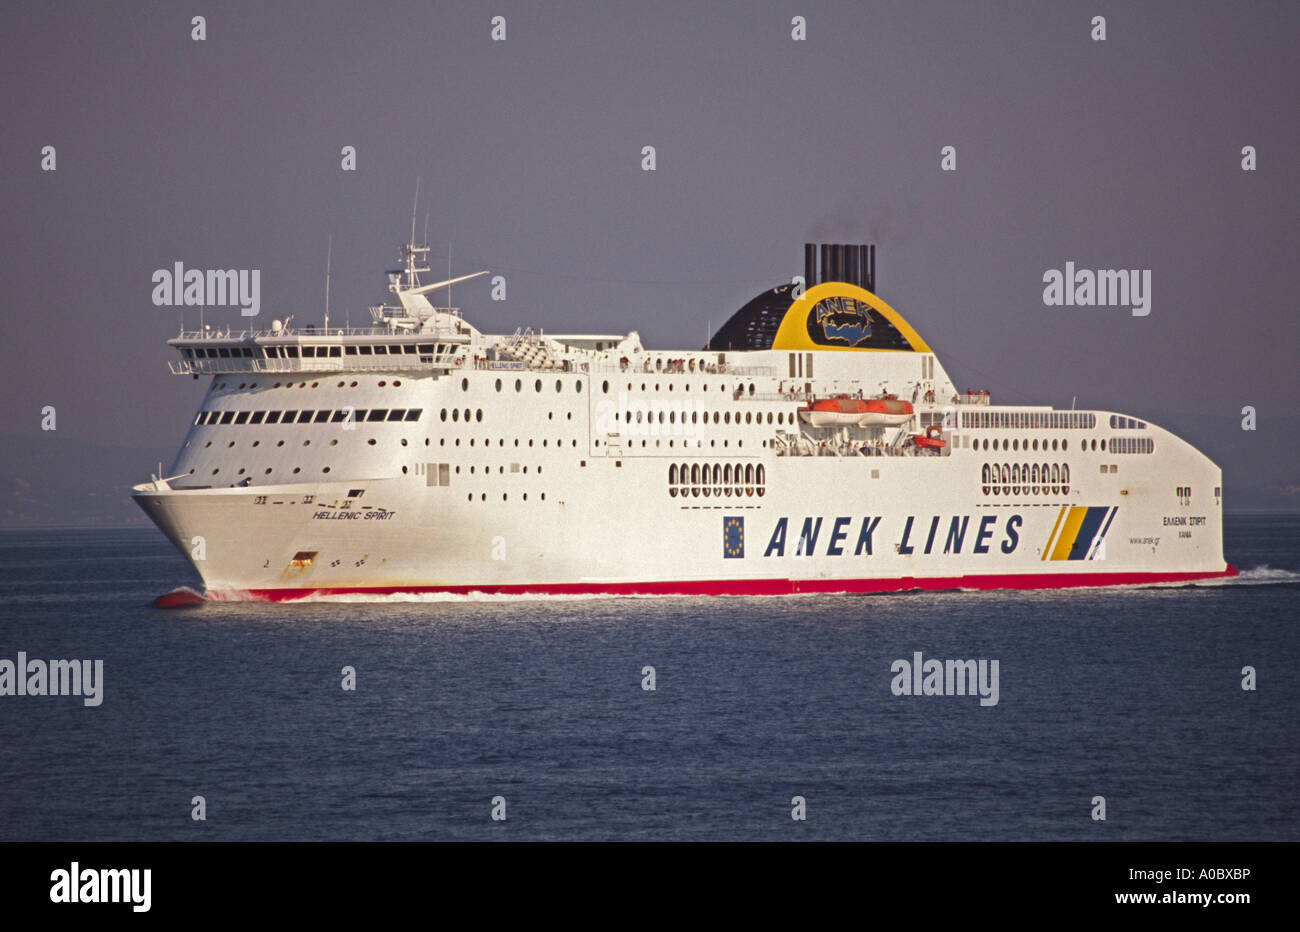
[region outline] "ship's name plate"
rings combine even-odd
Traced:
[[[395,516],[396,511],[379,511],[381,510],[359,512],[355,511],[336,511],[322,510],[313,514],[313,519],[318,520],[387,520]]]

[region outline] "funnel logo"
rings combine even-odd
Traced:
[[[872,330],[868,305],[853,298],[836,296],[820,300],[809,313],[808,330],[813,342],[825,344],[841,344],[853,347],[862,345],[871,338]]]

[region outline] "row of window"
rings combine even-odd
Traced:
[[[985,463],[981,472],[983,495],[1056,494],[1069,494],[1070,471],[1068,464],[1056,463],[991,464]]]
[[[1030,450],[1031,448],[1035,451],[1040,450],[1040,443],[1038,439],[1029,440],[1011,439],[992,439],[992,449]],[[976,439],[974,449],[990,450],[990,441],[987,437],[982,439]],[[1068,450],[1069,440],[1059,440],[1059,449],[1063,451]],[[1046,451],[1049,447],[1049,442],[1045,437],[1041,442],[1041,450]],[[1050,448],[1054,451],[1058,449],[1058,439],[1051,439]],[[1083,443],[1085,451],[1089,447],[1086,439]],[[1096,449],[1096,441],[1093,441],[1093,449]]]
[[[200,411],[194,421],[194,425],[259,424],[280,424],[386,422],[417,422],[424,409],[355,409],[347,407],[340,409],[269,411]]]
[[[1111,415],[1109,419],[1109,426],[1113,429],[1147,429],[1147,423],[1133,418],[1116,415]]]
[[[739,383],[732,392],[733,398],[738,398],[746,392],[746,384],[749,395],[755,395],[755,385],[752,383]],[[602,381],[602,393],[608,393],[610,389],[610,381]],[[640,391],[645,392],[649,390],[648,383],[640,383]],[[717,390],[722,393],[727,391],[725,384],[718,384]],[[626,390],[630,392],[634,391],[634,383],[626,383]],[[653,383],[653,391],[660,392],[660,383]],[[671,392],[675,387],[674,383],[669,382],[666,389]],[[703,383],[700,390],[707,392],[709,388],[709,384]],[[690,392],[690,384],[683,384],[683,392]]]
[[[485,502],[487,498],[487,493],[480,493],[479,501]],[[471,502],[474,501],[474,494],[470,492],[467,496],[467,501]],[[509,501],[509,493],[502,493],[502,501]],[[520,496],[524,502],[528,501],[528,493],[524,493]],[[546,501],[546,493],[540,493],[539,498],[540,501]]]
[[[199,348],[182,348],[182,355],[186,359],[249,358],[286,359],[309,358],[340,358],[344,356],[424,355],[451,353],[456,349],[456,344],[358,344],[322,346],[311,345]]]
[[[755,495],[762,497],[765,493],[765,467],[761,464],[716,464],[670,464],[668,472],[669,496],[696,497],[751,496]]]
[[[1149,437],[1118,437],[1111,438],[1103,444],[1103,448],[1111,453],[1128,454],[1149,454],[1154,452],[1154,440]]]
[[[523,389],[523,379],[516,379],[514,383],[514,390],[521,393]],[[534,383],[535,392],[540,393],[543,389],[543,380],[537,379]],[[555,390],[557,394],[563,391],[563,381],[558,378],[555,382]],[[495,380],[495,390],[500,393],[503,389],[503,381],[499,378]],[[574,385],[575,392],[582,393],[582,384],[581,380],[575,380]],[[466,378],[462,378],[462,391],[468,391],[470,381]]]
[[[635,406],[635,418],[630,410],[627,423],[643,423],[674,424],[678,422],[677,410],[645,410],[644,406]],[[743,424],[763,424],[765,415],[767,424],[794,424],[795,414],[780,412],[761,412],[745,411]],[[720,412],[712,411],[712,424],[733,424],[732,411]],[[690,411],[689,423],[710,423],[710,412]],[[682,410],[680,421],[683,425],[688,423],[687,412]],[[734,423],[738,425],[742,423],[741,412],[735,412]],[[614,421],[621,421],[621,412],[615,412]]]
[[[1097,425],[1094,413],[1057,411],[1045,412],[990,411],[963,411],[961,415],[961,426],[965,428],[1009,429],[1093,429]]]
[[[254,381],[246,384],[242,382],[237,386],[238,391],[247,388],[251,390],[257,388],[258,382]],[[349,384],[354,388],[358,386],[358,381],[353,380],[349,383],[340,379],[335,387],[342,388]],[[272,388],[278,388],[282,385],[287,388],[294,388],[294,382],[290,381],[282,383],[277,381],[273,383]],[[214,390],[225,390],[230,383],[224,382],[216,384]],[[400,379],[394,379],[391,383],[393,387],[400,387],[402,383]],[[307,388],[309,384],[305,381],[301,381],[297,383],[297,388]],[[388,384],[387,380],[379,380],[377,383],[378,387],[384,387]],[[319,385],[320,381],[312,381],[309,388],[316,389]]]

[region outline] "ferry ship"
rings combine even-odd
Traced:
[[[920,589],[1026,589],[1168,583],[1236,575],[1222,553],[1222,479],[1216,463],[1170,432],[1130,413],[996,404],[988,391],[959,391],[924,338],[876,292],[874,245],[805,244],[803,277],[762,292],[733,315],[699,351],[646,349],[637,333],[483,333],[455,307],[433,305],[435,293],[485,272],[422,285],[428,247],[406,244],[388,286],[395,302],[370,308],[371,327],[339,329],[274,320],[268,330],[183,330],[167,343],[180,353],[171,372],[210,382],[171,468],[133,489],[133,498],[194,566],[212,599],[292,600],[320,594],[463,593],[730,594],[850,593]]]

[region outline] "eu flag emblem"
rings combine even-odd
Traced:
[[[724,517],[724,558],[744,558],[744,516]]]

